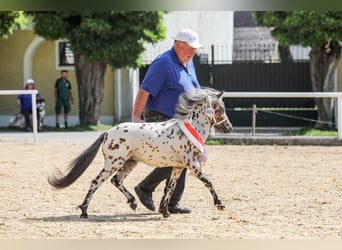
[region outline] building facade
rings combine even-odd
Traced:
[[[78,111],[78,95],[76,78],[73,66],[63,65],[60,52],[61,44],[67,41],[48,41],[38,36],[29,27],[22,30],[17,30],[5,40],[0,40],[0,65],[0,74],[1,78],[0,90],[18,90],[23,89],[26,79],[31,78],[35,79],[35,86],[39,91],[40,95],[46,99],[46,111],[47,115],[44,121],[45,125],[54,126],[55,122],[54,115],[54,84],[60,73],[60,69],[69,69],[69,78],[72,84],[75,103],[70,114],[70,125],[79,124]],[[143,55],[143,63],[149,64],[156,56],[166,50],[171,48],[175,34],[183,28],[191,28],[198,33],[200,42],[204,47],[197,52],[209,61],[213,60],[218,61],[230,61],[234,60],[233,56],[234,32],[234,11],[174,11],[166,13],[163,20],[166,27],[166,36],[164,40],[154,44],[146,44],[146,51]],[[105,75],[104,92],[104,97],[101,109],[100,123],[107,124],[113,124],[124,121],[129,121],[135,97],[139,87],[139,69],[115,69],[108,67]],[[0,126],[7,126],[10,117],[20,111],[15,106],[16,96],[0,96]],[[342,63],[340,62],[336,76],[338,83],[338,90],[342,92]],[[215,46],[215,51],[211,50]]]

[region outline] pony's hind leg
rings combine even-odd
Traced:
[[[193,166],[189,168],[191,172],[195,174],[196,177],[204,183],[204,184],[209,190],[212,196],[214,201],[214,205],[216,206],[218,210],[224,210],[225,206],[223,205],[216,192],[211,181],[204,175],[200,169],[195,166]]]
[[[108,170],[105,168],[103,168],[99,174],[91,181],[90,187],[87,194],[85,198],[80,206],[78,206],[82,211],[80,218],[88,218],[87,209],[90,201],[92,197],[95,192],[106,179],[112,175],[112,174],[115,170],[115,168],[110,169],[112,170]]]
[[[123,182],[124,180],[135,167],[136,167],[137,163],[137,162],[133,160],[130,160],[126,161],[123,167],[119,169],[117,173],[112,177],[111,182],[114,186],[118,188],[125,196],[127,198],[127,202],[130,205],[131,209],[135,210],[137,206],[137,204],[133,195],[124,187]]]

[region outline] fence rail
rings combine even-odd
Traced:
[[[281,59],[276,50],[277,44],[273,42],[264,43],[259,41],[257,42],[250,42],[244,43],[240,41],[239,44],[230,45],[226,44],[203,44],[203,48],[199,49],[196,54],[195,59],[197,58],[203,64],[224,64],[236,62],[251,62],[255,61],[271,63],[274,62],[280,62],[285,59]],[[150,64],[158,55],[171,48],[172,44],[145,44],[145,50],[142,55],[142,60],[143,64]],[[293,61],[309,61],[309,55],[310,47],[293,46],[289,47],[291,55]]]
[[[339,120],[342,119],[342,92],[224,92],[223,98],[228,98],[336,98],[337,100],[337,117],[336,117],[338,132],[338,139],[342,139],[342,121]]]
[[[14,95],[27,94],[31,94],[32,106],[32,119],[34,142],[37,143],[38,139],[37,133],[38,135],[37,128],[37,111],[36,98],[36,94],[38,94],[38,90],[0,90],[0,95]]]

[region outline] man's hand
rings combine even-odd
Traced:
[[[141,123],[142,123],[144,122],[145,121],[140,118],[142,117],[132,117],[132,122]]]

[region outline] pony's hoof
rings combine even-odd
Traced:
[[[217,207],[218,210],[223,211],[225,208],[225,206],[221,204],[218,204]]]
[[[82,212],[80,216],[81,220],[83,218],[87,219],[88,218],[87,209],[83,207],[82,206],[83,205],[78,206],[77,208],[81,209]]]
[[[80,216],[81,219],[88,219],[88,215],[84,213],[83,212]]]
[[[130,206],[131,209],[135,211],[137,207],[137,204],[134,202],[129,202]]]
[[[161,213],[162,214],[164,218],[166,218],[170,216],[170,214],[168,210],[168,209],[160,207],[159,209],[159,213]]]
[[[163,213],[163,217],[166,218],[170,217],[170,213],[166,212],[167,213]]]

